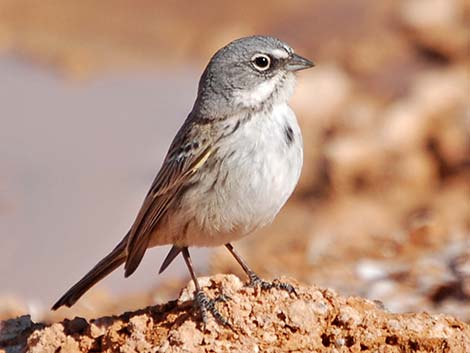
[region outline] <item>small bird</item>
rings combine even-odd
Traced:
[[[192,110],[176,135],[157,175],[130,230],[114,249],[63,295],[51,308],[55,310],[64,305],[70,307],[91,287],[124,263],[125,277],[129,276],[136,270],[148,248],[169,244],[173,245],[158,272],[163,272],[178,254],[182,254],[195,286],[194,297],[204,323],[207,323],[207,311],[224,324],[229,323],[219,312],[214,304],[222,298],[210,299],[202,290],[192,265],[188,247],[209,247],[225,245],[249,277],[250,285],[268,289],[274,287],[292,292],[295,288],[285,283],[264,281],[251,270],[230,243],[270,223],[293,192],[299,178],[303,161],[303,146],[301,134],[295,115],[287,103],[294,89],[296,72],[314,66],[312,62],[296,54],[290,46],[276,38],[268,36],[251,36],[235,40],[216,52],[205,69],[199,82],[197,97]]]

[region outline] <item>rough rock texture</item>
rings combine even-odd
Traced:
[[[255,33],[273,34],[288,42],[300,53],[316,61],[316,68],[301,73],[291,104],[301,124],[304,141],[304,165],[301,179],[294,195],[272,225],[236,244],[237,249],[260,275],[269,278],[283,273],[300,281],[334,289],[346,296],[353,295],[381,301],[392,311],[446,313],[470,324],[470,184],[469,45],[470,1],[454,0],[314,0],[257,2],[250,0],[229,2],[199,1],[191,6],[186,0],[162,1],[103,0],[99,1],[1,0],[0,5],[0,51],[48,69],[57,69],[67,79],[99,79],[104,72],[150,69],[172,74],[172,70],[191,67],[202,70],[212,52],[234,38]],[[0,320],[30,313],[36,321],[55,322],[75,315],[90,318],[133,310],[174,298],[187,279],[168,278],[149,292],[135,291],[124,299],[113,297],[101,283],[70,310],[51,313],[48,309],[55,298],[28,302],[0,287]],[[15,187],[25,187],[14,172],[0,176],[0,217],[15,214],[20,223],[26,219],[16,206],[23,202],[14,195],[26,195],[25,204],[36,203],[31,194]],[[241,273],[240,266],[221,246],[211,257],[209,273]],[[46,256],[51,261],[50,284],[61,294],[55,256]],[[6,247],[0,247],[0,259],[11,258]],[[122,234],[109,235],[109,250]],[[168,116],[155,116],[155,127],[163,123]],[[27,180],[37,180],[34,169],[28,169]],[[87,257],[88,243],[76,251]],[[74,268],[79,277],[87,266]],[[119,125],[112,124],[113,134],[119,133]],[[157,162],[152,162],[149,172],[153,173]],[[149,187],[145,182],[139,189],[143,192]],[[97,215],[103,211],[98,206],[94,209]],[[135,172],[144,173],[140,165]]]
[[[456,352],[470,352],[470,326],[450,316],[423,313],[395,314],[384,310],[379,303],[356,297],[342,297],[331,290],[305,286],[296,284],[297,295],[274,289],[266,292],[247,287],[234,275],[217,275],[200,279],[208,293],[213,297],[221,293],[230,297],[229,301],[218,304],[220,311],[230,319],[233,328],[219,326],[212,318],[204,329],[190,297],[194,287],[191,283],[185,288],[177,301],[115,316],[87,321],[81,317],[49,325],[35,324],[26,316],[2,322],[0,326],[0,352],[10,353],[23,351],[35,353],[62,352],[246,352]]]

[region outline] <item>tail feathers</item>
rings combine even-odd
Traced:
[[[174,245],[169,252],[166,257],[159,270],[159,274],[161,274],[171,263],[178,255],[183,249],[184,248]]]
[[[126,237],[117,245],[115,249],[97,264],[78,282],[72,287],[53,305],[52,310],[56,310],[62,306],[70,307],[86,292],[94,285],[113,271],[118,267],[125,262],[126,256]]]

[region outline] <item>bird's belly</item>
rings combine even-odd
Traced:
[[[217,246],[237,239],[271,222],[292,193],[299,179],[302,163],[302,140],[295,116],[288,106],[279,110],[278,115],[270,117],[256,116],[218,146],[217,152],[201,171],[204,175],[196,186],[186,192],[181,202],[178,214],[173,215],[172,223],[176,222],[180,225],[172,229],[172,243],[189,246]],[[292,134],[290,140],[287,136],[287,131],[290,127]]]

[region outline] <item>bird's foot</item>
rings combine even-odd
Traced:
[[[284,290],[290,293],[296,294],[295,288],[290,284],[276,280],[269,282],[262,279],[253,272],[249,274],[249,279],[250,281],[249,286],[252,287],[258,287],[263,290],[268,290],[272,288],[274,288],[280,290]]]
[[[195,301],[199,309],[203,323],[205,329],[208,321],[208,312],[210,312],[215,319],[220,323],[221,323],[225,326],[231,327],[229,322],[219,311],[216,306],[217,303],[222,302],[227,302],[231,298],[223,294],[222,294],[213,299],[211,299],[201,290],[195,293]]]

